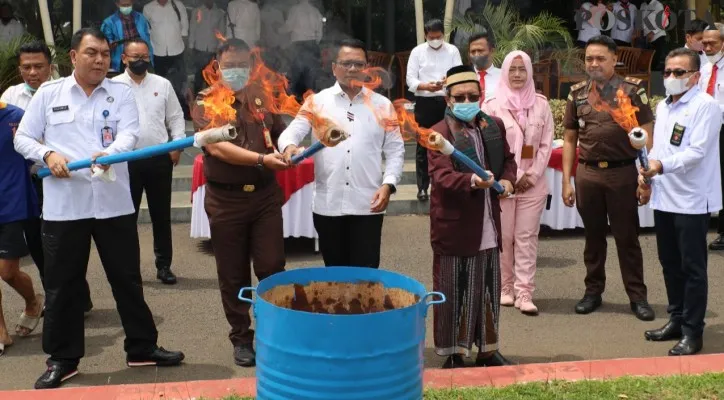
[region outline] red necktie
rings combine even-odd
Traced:
[[[707,89],[707,93],[712,96],[714,96],[714,89],[717,79],[717,75],[718,67],[715,63],[712,68],[712,74],[708,83]]]
[[[485,75],[488,73],[484,70],[478,72],[479,76],[479,80],[481,89],[481,96],[480,103],[484,102],[485,98]]]

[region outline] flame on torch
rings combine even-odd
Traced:
[[[403,140],[408,141],[416,141],[426,148],[436,151],[440,151],[443,145],[440,134],[428,128],[421,127],[417,122],[411,109],[411,102],[405,99],[398,99],[393,102],[393,106],[396,112],[400,130]]]
[[[639,111],[639,107],[634,106],[631,101],[630,97],[626,95],[623,87],[619,87],[616,92],[615,101],[617,106],[613,107],[600,97],[596,84],[593,84],[589,94],[589,102],[596,111],[608,113],[616,123],[618,123],[627,133],[635,128],[640,127],[635,112]]]

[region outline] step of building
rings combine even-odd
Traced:
[[[399,185],[397,193],[393,195],[387,210],[387,215],[422,215],[429,214],[429,202],[421,202],[416,199],[417,189],[415,184],[406,184],[404,185]],[[176,191],[172,192],[171,209],[171,220],[175,223],[189,223],[191,220],[191,194],[190,190]],[[150,223],[150,218],[146,201],[145,193],[140,207],[139,218],[139,223]]]

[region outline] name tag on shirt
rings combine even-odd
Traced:
[[[54,112],[68,111],[69,110],[69,106],[66,105],[64,106],[53,107],[52,110]]]
[[[682,142],[686,127],[681,125],[677,123],[675,123],[670,140],[670,144],[676,146],[680,146]]]
[[[106,126],[102,128],[101,132],[102,146],[105,148],[109,147],[114,141],[114,133],[113,129],[107,126]]]
[[[535,152],[534,147],[531,145],[523,145],[521,153],[521,158],[524,159],[530,159],[534,158]]]

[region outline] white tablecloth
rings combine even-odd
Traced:
[[[289,199],[282,207],[284,237],[306,237],[315,239],[315,246],[317,245],[316,240],[318,236],[313,223],[312,206],[315,184],[313,182],[306,185],[292,194]],[[210,229],[207,215],[204,208],[205,185],[201,185],[193,195],[191,222],[191,238],[210,238]]]
[[[561,197],[562,189],[562,172],[552,168],[546,168],[545,175],[551,196],[549,209],[545,209],[541,217],[541,225],[545,225],[555,230],[583,228],[583,224],[576,207],[569,208],[564,205]],[[647,205],[638,208],[639,220],[640,227],[653,227],[654,223],[653,210]]]

